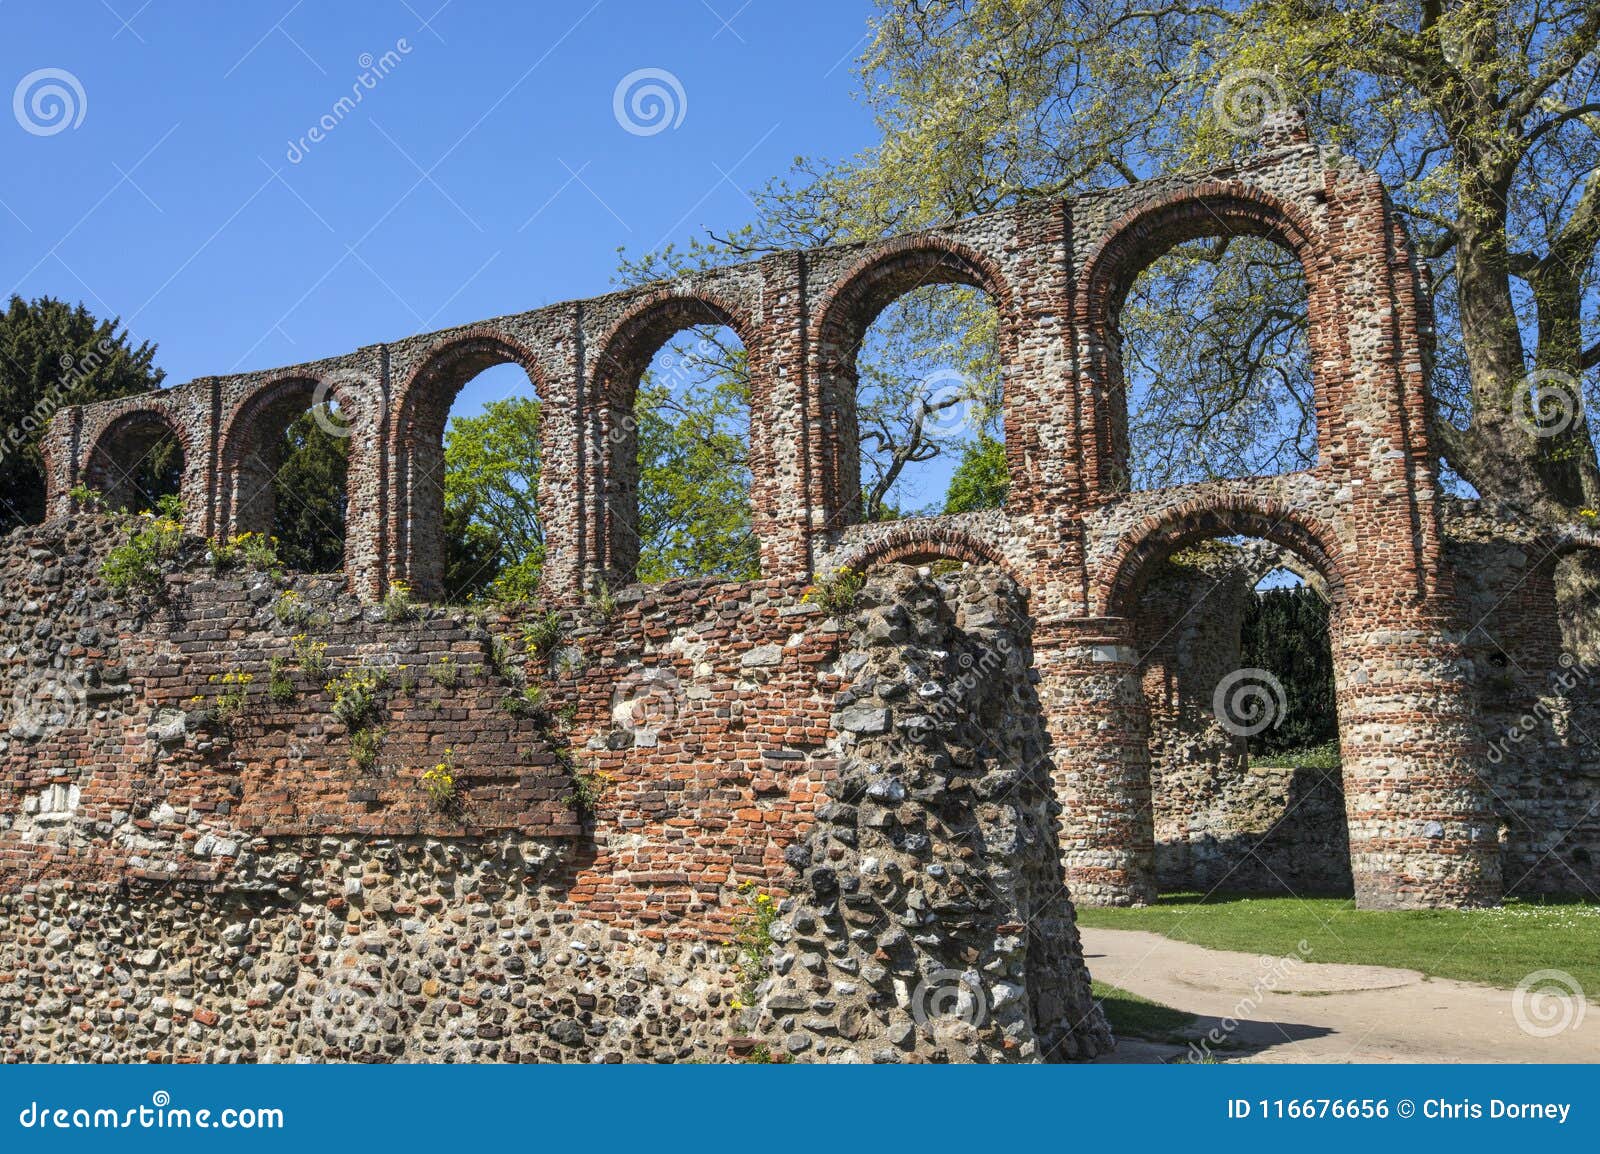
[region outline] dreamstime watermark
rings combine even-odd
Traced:
[[[220,1109],[176,1107],[171,1105],[171,1096],[166,1090],[157,1090],[152,1094],[150,1103],[123,1108],[100,1106],[89,1107],[55,1106],[32,1101],[18,1113],[18,1124],[25,1129],[282,1129],[285,1125],[284,1110],[276,1107],[224,1107]]]
[[[922,433],[929,438],[951,437],[976,432],[981,426],[974,385],[969,377],[957,370],[948,368],[935,371],[922,378],[917,387],[918,416]]]
[[[21,419],[6,429],[0,440],[0,462],[4,462],[13,453],[31,444],[37,434],[47,428],[51,418],[66,403],[73,392],[115,353],[115,342],[110,336],[101,338],[90,350],[77,355],[62,354],[58,361],[61,373]]]
[[[4,723],[11,736],[29,740],[39,740],[82,723],[87,714],[88,690],[84,680],[77,674],[62,670],[29,673],[17,682],[9,702],[5,703]]]
[[[1281,725],[1287,711],[1286,692],[1280,680],[1266,670],[1252,667],[1233,671],[1219,681],[1213,695],[1213,714],[1222,728],[1239,737],[1251,737]]]
[[[916,690],[923,709],[923,724],[907,731],[912,740],[930,740],[937,731],[937,724],[964,715],[964,707],[969,696],[981,685],[993,684],[1002,673],[1015,647],[1007,636],[996,637],[993,644],[980,647],[977,652],[963,651],[955,658],[955,671],[942,683],[932,679],[923,680]]]
[[[38,69],[22,77],[13,92],[13,112],[17,123],[28,133],[41,137],[55,135],[70,128],[75,129],[82,124],[87,112],[87,94],[79,78],[65,69],[51,67]]]
[[[927,974],[917,985],[911,997],[911,1013],[917,1024],[925,1027],[935,1020],[954,1020],[975,1028],[982,1026],[987,1019],[989,1010],[988,998],[976,972],[942,968]]]
[[[619,81],[613,93],[613,111],[616,121],[625,131],[638,136],[653,136],[670,128],[675,129],[683,123],[687,110],[687,94],[679,78],[667,69],[648,67],[630,72]]]
[[[1539,369],[1529,374],[1520,381],[1513,392],[1511,411],[1513,422],[1526,433],[1538,439],[1557,436],[1565,432],[1581,419],[1581,384],[1572,374],[1556,369]]]
[[[376,57],[371,53],[362,53],[357,64],[362,70],[352,83],[350,96],[342,96],[297,140],[289,140],[286,157],[290,163],[298,165],[315,145],[327,138],[363,101],[366,93],[375,89],[380,81],[390,75],[413,50],[407,38],[400,37],[393,48]]]
[[[1255,1011],[1266,995],[1276,992],[1290,974],[1308,959],[1314,951],[1307,940],[1303,939],[1296,944],[1296,954],[1273,959],[1264,959],[1262,971],[1252,983],[1249,992],[1238,1001],[1229,1014],[1225,1016],[1200,1039],[1190,1043],[1188,1060],[1194,1064],[1212,1060],[1214,1048],[1225,1044],[1228,1038],[1237,1031],[1244,1019]]]
[[[631,671],[616,684],[611,700],[611,718],[615,727],[639,737],[644,736],[656,737],[669,729],[686,709],[686,697],[679,678],[670,668],[642,667]]]
[[[1542,727],[1552,724],[1556,717],[1556,710],[1552,709],[1548,699],[1541,698],[1500,736],[1489,743],[1487,757],[1490,763],[1498,765],[1516,748]],[[1557,658],[1561,671],[1551,679],[1550,696],[1559,698],[1593,677],[1594,667],[1564,652]]]
[[[1230,134],[1241,137],[1254,137],[1260,134],[1269,116],[1288,108],[1289,102],[1283,82],[1272,72],[1254,68],[1235,71],[1222,78],[1212,92],[1212,110],[1218,121]]]
[[[307,1013],[312,1023],[327,1032],[357,1038],[391,1033],[398,1015],[399,996],[387,983],[368,974],[362,966],[365,956],[359,952],[338,955],[323,975],[317,978],[307,1006]]]
[[[1524,977],[1512,994],[1513,1018],[1524,1033],[1537,1038],[1548,1038],[1580,1027],[1586,1015],[1588,1004],[1583,988],[1574,976],[1563,970],[1547,968],[1535,971]]]

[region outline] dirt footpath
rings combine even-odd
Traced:
[[[1265,1062],[1600,1062],[1600,1005],[1550,1000],[1530,1006],[1525,998],[1523,1016],[1535,1030],[1566,1026],[1543,1038],[1519,1026],[1513,991],[1421,975],[1415,971],[1372,966],[1306,962],[1300,959],[1211,950],[1148,932],[1081,928],[1087,963],[1093,977],[1148,999],[1198,1016],[1181,1037],[1199,1043],[1214,1031],[1225,1043],[1212,1046],[1217,1060]],[[1189,1050],[1181,1041],[1164,1043],[1125,1039],[1102,1062],[1152,1062],[1184,1060]]]

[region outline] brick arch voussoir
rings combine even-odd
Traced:
[[[109,413],[83,437],[81,443],[88,446],[82,457],[83,475],[87,476],[115,436],[140,423],[148,421],[161,425],[177,438],[184,456],[184,474],[186,481],[192,471],[202,471],[204,466],[204,448],[201,434],[181,419],[171,406],[159,403],[153,404],[141,397],[142,403]]]
[[[740,304],[717,292],[697,290],[688,292],[666,287],[649,292],[636,300],[602,337],[594,364],[594,395],[603,403],[620,410],[631,410],[638,379],[656,353],[678,332],[701,325],[727,326],[740,339],[754,373],[763,354],[755,318]]]
[[[848,550],[841,558],[838,567],[863,572],[893,564],[912,564],[943,560],[961,561],[977,565],[995,566],[1020,583],[1020,578],[997,545],[963,529],[933,525],[906,525],[892,530],[883,537]]]
[[[285,373],[261,382],[236,404],[225,419],[220,439],[219,465],[224,472],[239,466],[246,453],[263,431],[262,421],[280,405],[288,407],[297,394],[305,394],[305,410],[318,403],[319,393],[323,399],[336,402],[344,409],[349,405],[349,388],[335,380],[308,373]]]
[[[1205,540],[1234,536],[1257,537],[1272,542],[1294,554],[1324,579],[1329,597],[1337,605],[1343,601],[1347,566],[1334,528],[1315,517],[1275,502],[1194,500],[1150,516],[1122,535],[1111,555],[1099,568],[1091,587],[1096,616],[1127,617],[1137,613],[1137,598],[1154,565],[1178,550]]]
[[[1110,224],[1085,256],[1074,297],[1075,320],[1104,336],[1111,303],[1122,298],[1140,273],[1167,251],[1189,239],[1218,234],[1219,226],[1242,225],[1241,232],[1273,239],[1295,255],[1303,268],[1309,294],[1314,294],[1325,277],[1327,258],[1320,229],[1293,203],[1240,181],[1206,181],[1144,200]]]
[[[842,273],[820,297],[808,337],[811,349],[823,349],[833,340],[858,328],[862,331],[841,343],[855,345],[886,306],[917,287],[953,283],[972,284],[988,294],[1000,315],[1002,358],[1007,363],[1013,362],[1017,335],[1016,296],[998,262],[965,242],[938,234],[915,234],[879,243]],[[967,274],[965,279],[933,276],[892,293],[887,300],[876,301],[874,289],[907,265],[925,261],[930,270],[951,269]]]
[[[492,326],[483,326],[455,332],[432,345],[397,390],[393,402],[394,420],[389,424],[393,452],[402,455],[418,432],[417,424],[424,411],[431,417],[447,414],[452,401],[466,383],[481,372],[500,364],[515,363],[526,373],[538,398],[548,399],[547,380],[536,354],[518,339]]]

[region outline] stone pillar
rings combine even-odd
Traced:
[[[761,571],[764,576],[803,579],[811,569],[810,543],[814,515],[808,489],[809,395],[804,362],[806,311],[805,261],[802,253],[790,253],[763,259],[760,334],[750,352],[753,372],[750,405],[753,527],[760,544]]]
[[[539,508],[546,550],[540,589],[541,600],[550,605],[576,605],[602,575],[597,565],[598,545],[592,535],[599,521],[592,507],[598,455],[591,430],[592,408],[584,382],[582,307],[576,304],[569,308],[562,338],[540,347],[541,453]]]
[[[1364,627],[1364,614],[1352,606],[1333,630],[1341,750],[1353,879],[1358,909],[1393,909],[1495,905],[1501,898],[1503,884],[1492,792],[1485,776],[1485,752],[1459,640],[1445,632],[1442,622],[1419,619],[1387,629]]]
[[[349,589],[364,601],[375,601],[383,595],[393,560],[389,555],[393,538],[385,519],[391,462],[386,446],[390,443],[391,391],[388,370],[388,348],[383,346],[374,371],[365,377],[347,382],[337,397],[350,436],[345,486],[344,568]]]
[[[1154,835],[1151,803],[1148,711],[1140,677],[1133,622],[1120,618],[1060,619],[1038,625],[1035,634],[1035,663],[1040,675],[1039,694],[1049,720],[1057,791],[1062,803],[1063,853],[1069,889],[1075,902],[1090,906],[1143,904],[1155,898]]]

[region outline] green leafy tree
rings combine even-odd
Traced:
[[[541,403],[533,397],[514,397],[489,403],[480,415],[452,419],[446,435],[445,462],[446,537],[446,587],[453,598],[466,599],[493,588],[497,596],[510,600],[528,599],[536,588],[544,557],[544,536],[538,509]]]
[[[1580,400],[1595,401],[1600,339],[1595,253],[1600,227],[1600,6],[1589,0],[1544,3],[1531,0],[1254,0],[1066,3],[1038,0],[886,0],[861,67],[882,139],[863,153],[839,163],[808,161],[765,191],[756,236],[871,233],[938,222],[1031,197],[1062,194],[1213,165],[1251,147],[1260,113],[1291,104],[1304,108],[1316,137],[1337,144],[1383,177],[1433,273],[1430,288],[1438,321],[1433,431],[1446,463],[1497,508],[1581,543],[1595,541],[1587,524],[1600,504],[1600,469]],[[1151,424],[1167,425],[1166,400],[1179,433],[1149,450],[1135,443],[1134,469],[1159,480],[1194,419],[1217,418],[1227,459],[1292,461],[1302,453],[1303,372],[1280,380],[1270,367],[1289,347],[1301,290],[1290,257],[1261,250],[1248,261],[1271,264],[1217,283],[1192,276],[1242,242],[1189,247],[1129,300],[1123,329],[1173,309],[1164,287],[1221,289],[1187,373],[1164,375]],[[1569,614],[1600,571],[1587,551],[1562,581]],[[1271,420],[1249,419],[1261,396],[1238,387],[1253,375],[1278,393]],[[1251,332],[1267,310],[1290,327],[1269,340]],[[1155,356],[1181,332],[1170,328],[1146,353]],[[1530,390],[1531,372],[1554,386]],[[1252,427],[1277,444],[1251,443]],[[1529,420],[1536,405],[1555,420]]]
[[[343,566],[346,519],[346,485],[348,466],[348,437],[337,434],[343,421],[330,406],[319,415],[308,410],[290,423],[286,433],[287,444],[283,462],[274,477],[274,535],[278,540],[278,555],[287,568],[307,572],[332,572]]]
[[[1285,706],[1282,723],[1250,738],[1250,752],[1260,755],[1302,750],[1337,740],[1338,734],[1327,604],[1312,588],[1304,587],[1264,590],[1249,599],[1241,632],[1241,667],[1267,669],[1285,688]]]
[[[951,478],[943,512],[948,515],[1003,507],[1008,485],[1008,476],[1004,444],[987,436],[980,436],[978,440],[967,446],[958,465]]]
[[[51,415],[63,406],[116,398],[158,388],[164,373],[154,365],[155,346],[145,341],[135,346],[118,319],[99,321],[80,304],[74,307],[48,296],[29,301],[13,295],[0,319],[0,467],[0,531],[41,520],[44,514],[43,462],[39,446]],[[177,446],[168,444],[144,463],[143,487],[152,492],[163,488],[174,468]]]
[[[670,374],[647,373],[640,385],[636,406],[640,468],[639,509],[640,553],[638,578],[649,583],[696,575],[748,580],[759,574],[758,549],[750,524],[749,410],[748,379],[742,348],[727,349],[715,331],[690,330],[683,348],[669,355]],[[725,360],[732,368],[720,372],[714,367]]]
[[[749,521],[748,396],[741,350],[727,348],[720,332],[691,330],[668,373],[647,373],[640,383],[635,407],[640,468],[638,579],[650,582],[705,575],[744,579],[758,574],[757,549]],[[540,401],[519,397],[490,403],[480,415],[453,419],[446,434],[446,587],[453,600],[484,596],[515,600],[534,597],[544,561],[544,535],[538,511]],[[706,366],[725,363],[737,368],[728,374],[714,374]]]

